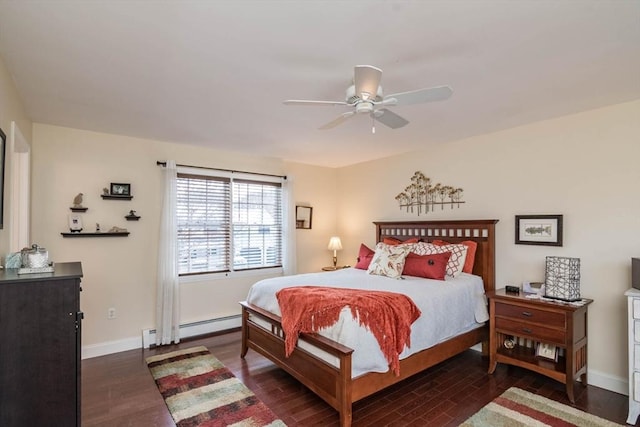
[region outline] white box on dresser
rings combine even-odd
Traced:
[[[627,423],[635,426],[637,418],[640,414],[640,289],[631,288],[624,293],[628,300],[628,352],[629,374],[629,409]]]

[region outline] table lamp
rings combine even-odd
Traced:
[[[342,250],[342,246],[341,241],[339,237],[333,236],[335,237],[331,237],[329,242],[328,247],[329,250],[333,250],[333,266],[335,270],[337,267],[337,252],[338,250]]]

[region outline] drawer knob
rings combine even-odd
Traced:
[[[531,317],[532,315],[532,313],[527,311],[523,311],[522,314],[523,316],[527,317]]]

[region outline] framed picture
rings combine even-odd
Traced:
[[[516,215],[515,220],[515,244],[558,246],[563,246],[563,215]]]
[[[304,206],[296,206],[296,229],[312,229],[312,207]]]
[[[110,186],[110,191],[111,195],[118,196],[130,196],[131,194],[131,184],[119,183],[111,183]]]
[[[83,228],[81,216],[76,214],[72,214],[68,216],[69,228],[72,233],[75,232],[81,232]]]
[[[6,136],[4,132],[0,128],[0,229],[3,229],[4,194],[4,181],[5,169],[6,147]]]
[[[551,360],[557,363],[558,357],[559,350],[557,346],[551,344],[545,343],[537,343],[536,350],[536,356],[540,358]]]

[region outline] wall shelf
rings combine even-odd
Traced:
[[[64,237],[125,237],[131,233],[129,232],[79,232],[71,233],[73,232],[63,232],[60,234]]]
[[[130,200],[134,197],[131,195],[107,195],[103,194],[100,196],[104,199],[115,200]]]
[[[86,207],[70,207],[70,210],[74,212],[85,212],[89,209]]]

